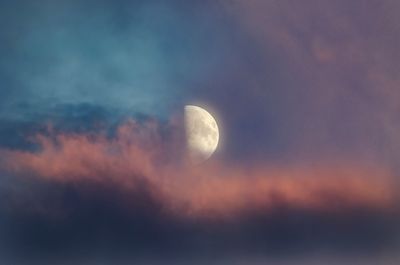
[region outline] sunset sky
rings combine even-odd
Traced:
[[[348,265],[396,265],[400,263],[400,2],[393,0],[134,0],[0,1],[0,265],[70,265],[186,264],[237,265]],[[217,149],[207,161],[195,165],[187,162],[184,110],[185,105],[196,105],[208,110],[217,121],[220,137]]]

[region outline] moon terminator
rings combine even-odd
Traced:
[[[203,162],[210,158],[217,148],[219,140],[219,130],[216,121],[212,115],[204,109],[200,107],[191,105],[187,105],[185,108],[184,117],[186,138],[186,142],[189,160],[196,164]]]

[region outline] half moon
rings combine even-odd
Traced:
[[[200,107],[191,105],[185,106],[184,116],[186,139],[186,145],[189,159],[192,163],[197,164],[201,163],[205,161],[210,158],[215,151],[218,145],[219,139],[219,130],[216,121],[210,113]]]

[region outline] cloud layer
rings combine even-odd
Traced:
[[[132,120],[118,127],[115,136],[107,136],[103,133],[60,133],[50,132],[46,135],[39,134],[34,139],[38,145],[37,151],[1,151],[4,157],[3,168],[16,177],[28,176],[44,179],[51,182],[69,183],[92,182],[115,186],[126,192],[134,192],[137,185],[146,184],[154,197],[167,209],[179,215],[193,215],[197,216],[208,215],[224,216],[253,210],[266,211],[279,207],[318,211],[336,212],[361,207],[382,210],[388,210],[395,205],[395,192],[393,184],[393,177],[388,169],[357,164],[351,161],[329,161],[316,165],[281,166],[262,164],[249,167],[231,165],[212,160],[205,164],[195,167],[182,163],[173,162],[178,157],[179,143],[175,136],[166,141],[161,134],[160,126],[155,121],[140,123]]]

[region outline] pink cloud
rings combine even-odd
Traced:
[[[290,166],[258,165],[250,168],[228,165],[220,161],[210,161],[197,167],[167,163],[164,157],[177,155],[162,140],[157,128],[157,123],[153,122],[140,125],[134,121],[129,121],[119,127],[116,136],[110,140],[103,133],[93,134],[53,134],[49,136],[39,135],[35,138],[40,147],[38,152],[18,151],[1,151],[5,160],[2,167],[17,177],[33,176],[49,181],[65,183],[77,183],[90,181],[107,185],[113,185],[128,194],[135,191],[136,184],[143,181],[148,184],[152,195],[161,202],[165,210],[180,216],[217,217],[231,216],[250,211],[268,211],[278,207],[284,207],[314,211],[340,212],[357,207],[364,207],[381,210],[390,210],[396,204],[391,172],[384,168],[363,166],[351,161],[330,161],[311,166]]]

